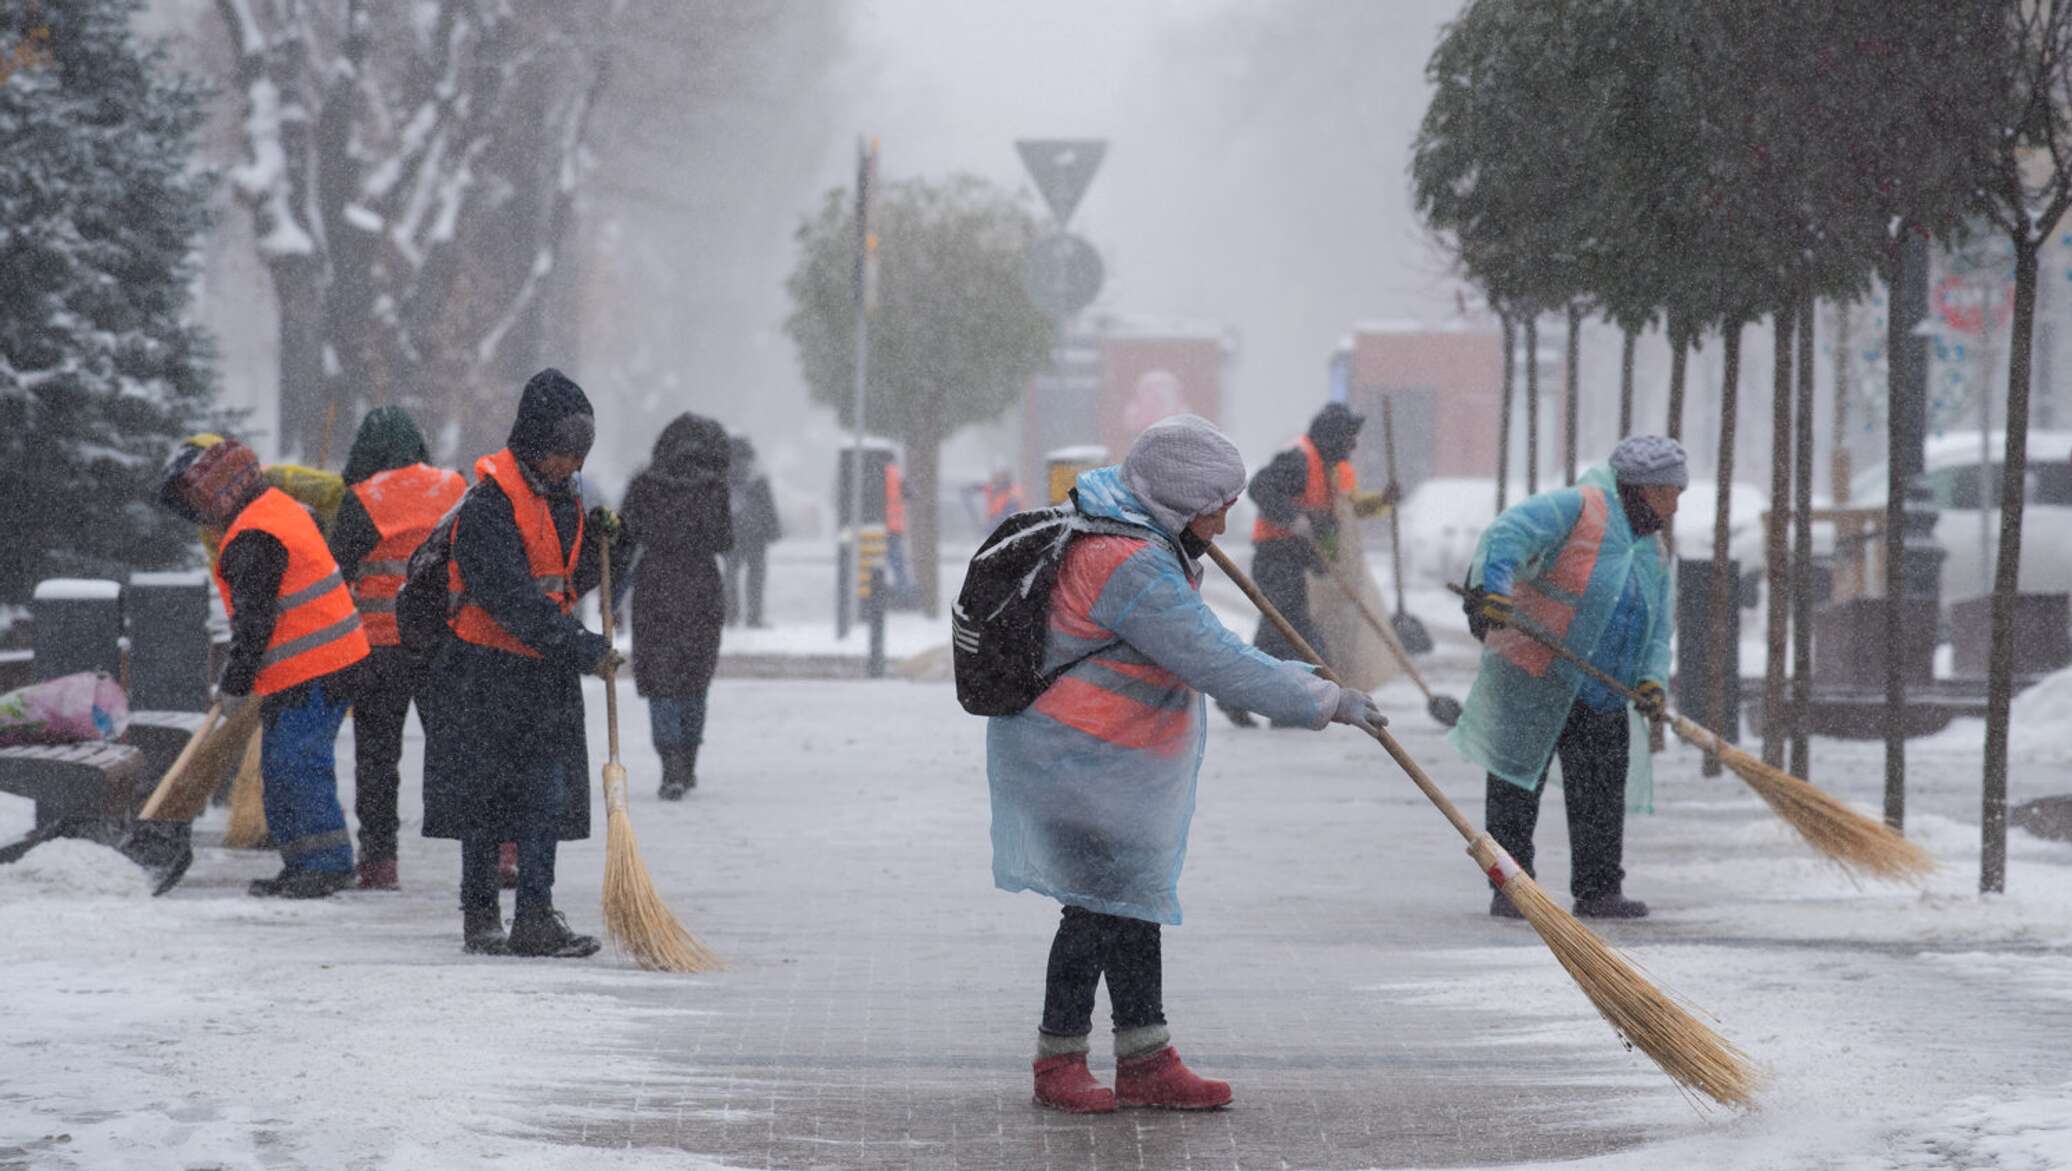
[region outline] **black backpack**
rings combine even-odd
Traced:
[[[1022,712],[1074,663],[1045,674],[1042,669],[1047,642],[1050,597],[1071,538],[1088,532],[1149,538],[1154,533],[1137,525],[1086,517],[1070,504],[1013,514],[1001,523],[974,554],[952,611],[953,671],[959,704],[973,715],[1004,716]]]

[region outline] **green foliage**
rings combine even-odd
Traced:
[[[1037,222],[1023,203],[976,177],[960,176],[941,182],[905,180],[883,187],[876,212],[879,247],[878,309],[871,319],[867,429],[931,447],[963,426],[992,419],[1019,400],[1029,378],[1049,362],[1054,326],[1025,294],[1022,277],[1025,250],[1037,234]],[[794,342],[811,396],[852,424],[855,332],[853,194],[835,189],[798,231],[799,257],[786,286],[794,307],[784,327]]]
[[[22,600],[40,578],[62,575],[121,575],[125,569],[176,566],[192,555],[193,531],[152,505],[159,469],[174,440],[212,423],[208,340],[186,320],[194,241],[206,224],[206,178],[190,166],[192,137],[203,115],[199,92],[169,72],[159,51],[135,45],[130,33],[131,0],[47,0],[25,17],[20,8],[0,17],[0,35],[9,45],[30,37],[41,51],[12,55],[0,92],[0,285],[0,502],[0,600]]]

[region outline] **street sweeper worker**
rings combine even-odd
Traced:
[[[386,405],[373,408],[361,422],[342,476],[347,489],[329,533],[330,548],[358,606],[372,651],[353,707],[355,810],[360,836],[358,883],[362,889],[397,890],[399,770],[406,717],[423,683],[423,662],[401,644],[395,608],[410,556],[466,491],[466,482],[456,471],[432,466],[421,430],[401,407]]]
[[[1365,517],[1382,514],[1395,503],[1395,485],[1380,493],[1360,493],[1350,457],[1365,419],[1341,402],[1330,402],[1313,417],[1306,432],[1251,478],[1247,492],[1258,509],[1252,532],[1253,552],[1252,577],[1266,597],[1327,662],[1332,655],[1311,614],[1307,574],[1328,572],[1317,552],[1332,553],[1337,535],[1337,500],[1350,497],[1355,515]],[[1299,653],[1267,618],[1261,617],[1252,644],[1271,657],[1299,660]],[[1241,727],[1254,723],[1244,709],[1218,702],[1225,715]]]
[[[1066,547],[1051,596],[1043,670],[1059,674],[1029,707],[988,721],[994,880],[1003,891],[1036,891],[1064,904],[1051,949],[1034,1068],[1036,1102],[1072,1112],[1107,1112],[1121,1105],[1214,1109],[1231,1101],[1230,1086],[1192,1074],[1170,1044],[1162,997],[1161,925],[1182,922],[1176,891],[1206,738],[1204,692],[1277,720],[1314,729],[1335,721],[1374,729],[1385,722],[1371,699],[1252,649],[1220,623],[1199,596],[1200,559],[1246,484],[1243,461],[1231,441],[1198,416],[1175,416],[1143,431],[1121,464],[1081,473],[1074,494],[1079,514],[1104,524],[1128,526],[1128,534],[1082,532]],[[1097,1084],[1087,1065],[1095,989],[1107,979],[1117,1061],[1114,1091]]]
[[[253,450],[233,438],[207,445],[183,444],[171,458],[161,482],[160,503],[174,513],[219,535],[214,577],[228,614],[232,638],[216,691],[226,719],[245,703],[261,703],[261,770],[266,827],[284,863],[277,877],[253,881],[248,892],[259,897],[318,898],[350,884],[354,854],[336,791],[334,742],[370,652],[359,613],[309,509],[268,483]],[[168,828],[162,834],[185,850],[185,827]],[[153,835],[142,823],[131,841],[143,843]]]
[[[1665,713],[1672,621],[1667,578],[1655,536],[1670,523],[1688,479],[1685,452],[1674,439],[1639,435],[1620,441],[1606,466],[1590,470],[1574,485],[1537,494],[1504,511],[1486,530],[1469,570],[1466,606],[1471,631],[1485,643],[1478,675],[1450,740],[1465,759],[1486,769],[1486,829],[1530,875],[1534,872],[1533,836],[1551,759],[1559,756],[1571,841],[1571,890],[1578,917],[1643,918],[1648,908],[1623,894],[1623,831],[1628,790],[1651,792],[1644,717],[1658,719]],[[1527,625],[1560,638],[1567,647],[1639,693],[1644,703],[1634,705],[1560,659],[1518,627]],[[1492,893],[1491,915],[1517,917],[1517,911],[1501,893]]]
[[[576,601],[600,582],[596,528],[616,529],[616,518],[600,507],[586,516],[576,477],[594,440],[593,410],[580,386],[559,371],[548,367],[525,383],[506,448],[476,461],[476,482],[459,506],[451,536],[449,613],[452,635],[438,651],[428,689],[424,836],[460,840],[464,948],[471,953],[585,957],[599,949],[596,938],[573,932],[551,901],[558,842],[589,836],[588,764],[581,675],[613,671],[623,660],[602,636],[587,629],[575,615]],[[498,844],[515,841],[518,861],[516,912],[506,937],[499,904]]]

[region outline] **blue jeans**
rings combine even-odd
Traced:
[[[302,697],[265,713],[261,749],[263,803],[267,828],[287,868],[327,872],[350,872],[353,867],[353,853],[343,811],[336,794],[335,742],[348,706],[344,700],[329,695],[320,679],[308,684]]]
[[[696,749],[701,743],[706,717],[706,697],[703,693],[693,696],[669,697],[652,697],[648,700],[653,744],[658,751]]]
[[[558,765],[550,767],[524,831],[516,839],[518,882],[516,901],[518,910],[551,908],[561,811],[567,792],[565,769]],[[464,910],[499,906],[498,854],[501,844],[495,836],[477,834],[462,839],[461,905]]]

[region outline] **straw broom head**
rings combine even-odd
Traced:
[[[214,708],[153,791],[138,816],[142,819],[190,821],[200,814],[222,781],[237,765],[260,720],[260,702],[253,698],[227,719],[220,718],[220,708]]]
[[[1673,726],[1680,738],[1719,757],[1725,765],[1753,789],[1771,809],[1816,850],[1846,869],[1882,879],[1919,882],[1935,871],[1936,864],[1926,850],[1882,822],[1863,816],[1830,794],[1742,750],[1682,716],[1674,716]]]
[[[1638,969],[1567,912],[1557,906],[1486,832],[1477,836],[1467,849],[1532,927],[1604,1019],[1632,1046],[1640,1049],[1678,1085],[1731,1107],[1751,1107],[1763,1079],[1748,1056],[1718,1035],[1645,977]]]
[[[607,815],[606,868],[603,887],[603,908],[606,933],[616,949],[630,958],[642,969],[681,972],[714,971],[724,967],[718,958],[682,927],[657,894],[639,852],[626,801],[626,770],[614,760],[603,767]]]
[[[230,814],[223,841],[225,848],[256,849],[266,840],[268,831],[265,822],[261,765],[261,735],[255,732],[249,739],[231,791]]]

